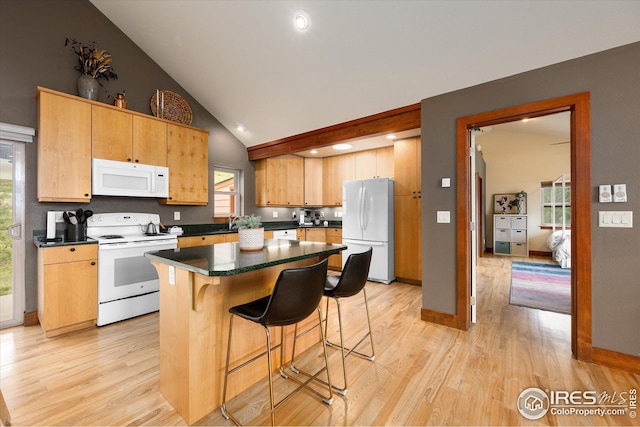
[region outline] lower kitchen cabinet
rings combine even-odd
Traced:
[[[202,235],[196,236],[178,237],[178,248],[182,248],[200,246],[213,245],[211,244],[224,243],[226,234],[216,234],[214,235]]]
[[[98,288],[97,284],[98,268],[98,245],[85,244],[70,246],[60,246],[48,248],[38,248],[38,318],[46,337],[51,337],[96,325],[98,309]]]
[[[180,237],[178,239],[178,248],[183,248],[190,247],[211,245],[221,243],[238,242],[238,234],[234,232],[230,232],[228,233],[207,235],[203,235]],[[265,231],[264,239],[273,238],[273,231]]]
[[[395,274],[398,280],[414,284],[422,284],[422,261],[421,238],[421,202],[422,198],[415,195],[396,195],[394,198],[394,253],[395,259],[394,264],[395,270]]]
[[[326,234],[326,243],[333,243],[342,244],[342,228],[325,228]],[[339,254],[329,256],[328,269],[342,271],[342,256],[340,252]]]

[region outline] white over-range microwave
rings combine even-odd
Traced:
[[[169,172],[167,167],[92,158],[92,195],[143,197],[168,198]]]

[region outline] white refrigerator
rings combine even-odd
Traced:
[[[343,181],[343,193],[342,206],[343,210],[342,229],[342,243],[348,247],[342,253],[343,267],[350,254],[363,252],[372,246],[373,252],[369,275],[369,280],[376,281],[388,284],[395,280],[394,265],[394,203],[393,180],[389,178]]]

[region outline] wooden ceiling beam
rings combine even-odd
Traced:
[[[292,136],[261,144],[247,148],[249,160],[257,160],[326,146],[341,142],[380,135],[388,133],[405,131],[420,128],[421,122],[421,103],[411,105],[342,123]]]

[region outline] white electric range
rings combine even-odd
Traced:
[[[158,214],[140,213],[103,213],[87,218],[87,237],[98,241],[98,314],[97,325],[101,326],[159,310],[159,283],[157,271],[144,255],[145,252],[177,248],[177,235],[165,233],[146,233],[151,229],[159,230],[160,218]]]

